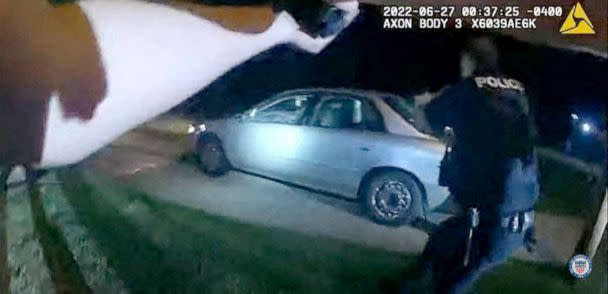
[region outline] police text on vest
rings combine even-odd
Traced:
[[[514,79],[487,76],[485,77],[475,77],[474,79],[476,84],[478,88],[488,87],[492,88],[511,89],[520,91],[524,91],[524,87],[523,87],[522,83]]]

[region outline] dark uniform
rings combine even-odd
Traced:
[[[429,103],[425,111],[429,122],[436,133],[441,133],[446,125],[453,129],[454,139],[442,163],[440,181],[447,187],[460,205],[468,213],[445,220],[431,236],[423,254],[424,268],[432,273],[435,290],[440,293],[462,293],[468,290],[482,273],[501,264],[527,241],[532,240],[533,209],[539,194],[538,172],[533,149],[534,130],[524,86],[516,80],[494,74],[478,74],[460,82]]]

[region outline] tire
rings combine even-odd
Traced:
[[[423,193],[414,177],[407,173],[394,170],[379,173],[373,176],[363,184],[361,192],[361,203],[365,212],[375,222],[383,225],[396,226],[406,224],[411,224],[423,216],[421,203],[423,198]]]
[[[204,142],[199,146],[198,155],[198,159],[201,169],[207,174],[213,176],[220,176],[226,173],[230,169],[230,165],[224,151],[222,146],[219,140],[215,139],[209,139]]]

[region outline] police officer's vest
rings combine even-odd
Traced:
[[[453,149],[453,168],[449,188],[457,196],[457,200],[464,206],[474,206],[482,208],[497,208],[498,204],[504,202],[505,181],[510,172],[507,170],[510,159],[523,158],[529,157],[532,152],[534,130],[527,97],[522,83],[514,79],[496,75],[486,75],[480,74],[464,81],[455,87],[461,87],[462,91],[458,91],[460,104],[455,111],[453,125],[456,137]]]
[[[476,86],[482,95],[486,96],[487,100],[485,101],[494,114],[498,123],[502,125],[501,132],[496,136],[503,136],[504,150],[505,154],[510,157],[524,157],[530,154],[532,149],[534,133],[535,133],[534,124],[530,113],[528,97],[525,93],[525,89],[522,83],[514,79],[505,77],[489,75],[479,75],[472,78]]]

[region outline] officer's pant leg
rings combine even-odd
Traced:
[[[452,217],[442,222],[430,235],[427,243],[422,254],[423,260],[437,264],[441,264],[453,258],[451,257],[455,252],[460,251],[461,242],[463,245],[465,241],[463,237],[467,230],[466,218],[459,216]]]
[[[461,269],[464,255],[464,250],[466,242],[467,226],[466,218],[458,216],[449,219],[441,223],[437,229],[431,234],[422,255],[420,271],[427,272],[422,274],[423,279],[432,281],[432,285],[425,284],[426,290],[439,289],[441,285],[445,284],[446,277],[450,276],[453,271]]]
[[[488,231],[486,235],[480,232],[479,238],[476,238],[477,246],[480,246],[478,255],[469,266],[453,276],[448,280],[448,284],[446,288],[446,293],[466,293],[472,288],[477,280],[485,273],[493,269],[506,262],[510,256],[524,244],[524,239],[525,233],[517,233],[509,232],[507,229],[497,226]]]
[[[446,286],[444,293],[451,293],[455,294],[466,293],[470,291],[473,287],[476,281],[480,278],[482,274],[492,269],[505,262],[507,260],[493,260],[484,257],[479,260],[473,264],[465,268],[454,277],[453,276],[453,280],[447,283],[451,283]]]

